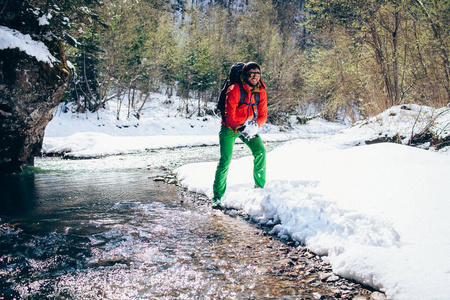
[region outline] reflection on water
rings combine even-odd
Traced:
[[[0,177],[2,196],[0,207],[0,298],[59,299],[300,299],[303,291],[295,288],[295,284],[290,278],[271,274],[267,271],[277,264],[277,248],[269,245],[269,238],[242,220],[229,217],[208,207],[181,201],[179,194],[175,187],[150,181],[147,161],[146,167],[121,169],[90,160],[93,168],[77,169],[72,166],[62,171],[49,171],[64,163],[68,165],[77,163],[50,159],[38,164],[40,172]],[[140,160],[134,156],[128,161]],[[86,159],[83,164],[90,165]]]
[[[13,175],[0,177],[0,189],[1,193],[0,200],[0,215],[13,215],[24,214],[34,209],[36,196],[35,193],[34,174],[29,174],[27,175]]]

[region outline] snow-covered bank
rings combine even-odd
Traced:
[[[450,107],[445,107],[438,109],[434,109],[429,107],[410,104],[408,105],[395,106],[378,115],[365,120],[360,121],[334,136],[333,141],[347,147],[351,146],[362,145],[369,141],[392,141],[406,145],[412,144],[424,149],[436,150],[436,146],[429,143],[430,137],[424,141],[417,141],[417,137],[423,135],[432,134],[435,139],[443,140],[447,139],[447,144],[438,151],[448,153],[450,146],[449,140],[450,134]]]
[[[186,118],[177,116],[178,100],[164,105],[166,98],[159,94],[152,94],[152,100],[144,107],[139,120],[133,117],[125,118],[123,113],[120,121],[117,120],[116,103],[112,102],[107,103],[106,109],[93,113],[71,113],[71,105],[67,108],[63,104],[56,110],[54,118],[46,128],[42,152],[48,155],[63,155],[74,158],[86,158],[137,152],[152,149],[191,146],[216,145],[219,143],[218,134],[220,127],[220,119],[212,116]],[[286,141],[297,138],[309,138],[340,131],[346,126],[328,122],[321,119],[316,119],[290,132],[282,132],[279,127],[268,124],[259,129],[264,140],[268,142]],[[126,108],[121,109],[126,113]]]
[[[411,147],[387,143],[343,149],[333,146],[328,138],[320,141],[296,141],[276,149],[268,154],[268,183],[265,189],[254,189],[251,177],[252,160],[248,157],[233,161],[229,175],[229,187],[224,201],[226,206],[242,210],[251,215],[257,222],[277,224],[272,231],[280,236],[286,235],[301,242],[318,254],[326,255],[325,259],[331,263],[336,273],[369,285],[386,292],[390,299],[448,299],[450,295],[450,224],[448,216],[450,209],[449,195],[450,157]],[[191,190],[211,195],[216,163],[205,163],[184,166],[176,170],[182,183]]]
[[[166,135],[150,136],[113,136],[101,133],[87,132],[82,133],[76,133],[68,137],[47,137],[43,146],[43,152],[47,154],[63,154],[67,158],[93,158],[105,156],[131,153],[144,151],[152,149],[169,148],[192,146],[205,146],[218,145],[219,140],[217,135],[184,135],[170,136]],[[263,136],[265,141],[270,141],[274,142],[281,141],[285,141],[290,139],[289,135],[283,134],[264,134]]]
[[[417,128],[427,122],[418,120],[411,112],[396,107],[372,120],[342,131],[335,135],[314,140],[300,140],[291,142],[268,153],[267,164],[268,183],[265,189],[252,189],[252,157],[247,157],[233,161],[229,173],[227,194],[223,200],[226,206],[242,210],[252,216],[255,221],[274,225],[273,232],[281,237],[288,236],[304,244],[332,264],[334,272],[372,286],[385,292],[390,299],[450,299],[450,208],[450,157],[445,149],[441,153],[390,143],[364,145],[364,141],[372,140],[376,137],[393,135],[410,136],[413,125]],[[212,196],[212,186],[216,163],[201,163],[182,166],[176,170],[181,183],[190,190]],[[450,122],[448,118],[436,120],[437,130],[445,137],[449,135],[444,126]],[[424,108],[414,107],[416,113]]]

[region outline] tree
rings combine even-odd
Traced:
[[[98,34],[91,29],[85,29],[85,33],[77,39],[77,47],[74,49],[69,49],[68,54],[70,61],[75,68],[69,82],[69,89],[64,98],[65,101],[76,100],[77,108],[78,112],[95,111],[102,107],[101,96],[101,90],[97,84],[98,74],[98,63],[99,65],[98,54],[100,51],[98,43]]]
[[[155,42],[160,39],[164,39],[168,37],[160,27],[167,26],[167,14],[164,10],[163,2],[158,0],[141,1],[135,0],[130,0],[125,2],[105,1],[101,9],[102,14],[108,24],[108,28],[98,29],[87,34],[81,49],[74,55],[79,70],[89,70],[91,77],[88,84],[84,84],[84,91],[76,94],[77,97],[88,98],[90,102],[89,109],[95,111],[104,106],[107,101],[114,98],[118,99],[117,117],[119,120],[123,101],[127,99],[127,118],[132,114],[139,118],[143,106],[150,96],[150,92],[157,89],[161,82],[159,68],[161,61],[153,52],[171,43],[167,41]],[[77,87],[81,87],[80,83],[85,82],[85,77],[83,73],[78,72]],[[89,48],[95,50],[88,52]],[[91,65],[85,64],[92,61]]]
[[[428,1],[425,3],[419,0],[415,0],[416,7],[410,8],[412,19],[414,32],[415,46],[415,57],[420,67],[422,77],[427,78],[428,84],[435,85],[442,85],[445,91],[445,95],[435,95],[436,98],[443,98],[440,104],[443,105],[448,104],[450,100],[450,64],[448,51],[450,44],[450,20],[449,16],[450,10],[450,1]],[[432,63],[425,63],[428,56]],[[438,75],[443,73],[443,77]],[[425,88],[429,91],[431,89]]]
[[[380,1],[332,0],[322,1],[308,0],[307,4],[312,14],[310,29],[320,35],[316,42],[321,51],[331,53],[329,57],[322,56],[323,60],[334,59],[333,55],[350,49],[352,54],[341,60],[347,70],[357,70],[359,76],[353,77],[353,73],[338,73],[346,78],[344,82],[353,82],[351,89],[342,89],[342,82],[337,81],[332,84],[328,97],[330,101],[342,104],[352,100],[362,113],[377,113],[391,106],[403,103],[421,103],[438,106],[448,104],[447,81],[448,66],[447,55],[448,37],[442,34],[444,31],[432,25],[434,21],[430,21],[419,1],[389,0]],[[436,57],[441,57],[441,63],[437,62]]]

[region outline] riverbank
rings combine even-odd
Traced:
[[[354,281],[338,276],[332,270],[332,266],[324,261],[320,256],[311,251],[306,247],[291,239],[282,239],[270,233],[274,226],[263,225],[255,221],[248,215],[240,211],[233,209],[227,209],[223,210],[215,210],[216,214],[224,214],[230,217],[242,219],[260,230],[261,240],[256,244],[248,245],[247,248],[254,253],[261,252],[261,248],[271,248],[276,249],[276,253],[278,265],[262,271],[269,274],[288,276],[292,284],[292,288],[297,290],[303,290],[305,297],[301,299],[343,299],[366,300],[380,300],[387,299],[385,295],[379,291],[375,291],[371,288]],[[211,207],[211,200],[205,195],[189,191],[178,184],[178,180],[175,173],[167,173],[164,175],[158,175],[150,177],[151,180],[177,186],[179,192],[184,201],[196,204],[197,205]]]

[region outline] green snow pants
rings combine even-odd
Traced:
[[[249,140],[244,138],[239,134],[235,133],[233,130],[222,125],[219,135],[220,143],[220,159],[216,170],[213,188],[214,197],[222,198],[225,193],[227,184],[227,177],[229,168],[232,158],[233,150],[236,138],[240,137],[243,141],[250,149],[254,158],[253,174],[255,186],[264,187],[266,180],[266,151],[261,138],[259,135]]]

